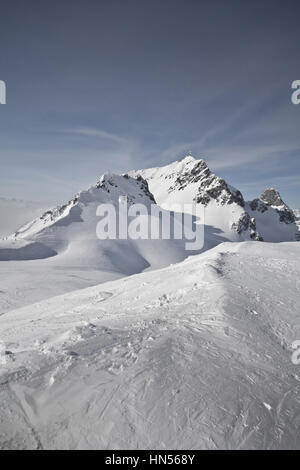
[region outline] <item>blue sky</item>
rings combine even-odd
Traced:
[[[7,105],[0,105],[0,196],[56,202],[63,202],[79,190],[93,184],[105,171],[118,172],[130,169],[162,165],[181,158],[190,150],[194,156],[204,158],[214,171],[240,189],[249,199],[258,196],[265,187],[276,187],[291,207],[300,207],[300,106],[291,104],[291,82],[300,78],[300,52],[299,1],[253,0],[239,0],[68,0],[12,0],[1,4],[0,57],[0,78],[7,84]]]

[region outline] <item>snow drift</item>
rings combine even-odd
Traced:
[[[292,343],[300,338],[299,319],[300,302],[299,287],[299,243],[264,243],[258,240],[275,241],[296,240],[296,217],[273,188],[264,191],[260,198],[247,202],[239,191],[211,172],[204,161],[188,157],[165,167],[133,172],[128,175],[104,175],[95,186],[79,193],[65,205],[46,212],[0,242],[1,289],[0,294],[0,449],[299,449],[300,368],[291,361]],[[184,240],[98,240],[96,236],[96,210],[99,204],[112,203],[118,211],[119,197],[151,207],[156,202],[167,210],[176,202],[179,213],[185,203],[195,203],[205,208],[205,243],[201,253],[187,258]]]
[[[0,447],[8,449],[272,449],[299,449],[300,369],[291,362],[291,342],[300,338],[299,319],[300,302],[299,289],[299,269],[300,243],[264,244],[258,242],[223,243],[214,249],[162,270],[144,273],[69,294],[5,314],[0,317],[1,342],[0,347]]]

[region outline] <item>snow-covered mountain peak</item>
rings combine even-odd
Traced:
[[[170,210],[179,210],[172,207],[181,207],[183,211],[188,211],[187,206],[194,203],[202,205],[205,210],[205,226],[214,228],[215,233],[222,233],[225,238],[234,241],[246,239],[246,240],[253,239],[260,240],[262,236],[256,231],[255,223],[245,211],[245,201],[240,191],[230,185],[223,179],[214,174],[203,159],[196,159],[191,156],[187,156],[183,160],[175,162],[160,168],[153,168],[129,172],[133,176],[140,175],[148,181],[150,190],[153,194],[158,204]]]
[[[244,208],[244,200],[241,192],[226,183],[225,180],[213,174],[203,159],[196,160],[193,156],[186,156],[183,160],[172,163],[163,167],[129,172],[133,176],[140,175],[148,181],[150,190],[154,195],[159,204],[171,202],[178,203],[176,202],[200,203],[206,206],[212,201],[219,205],[223,205],[235,203]]]
[[[109,203],[117,205],[120,197],[125,196],[129,205],[135,203],[141,203],[148,206],[155,202],[153,195],[149,192],[148,183],[141,176],[134,178],[127,175],[103,174],[97,183],[86,190],[81,191],[65,204],[46,211],[38,218],[23,226],[13,234],[10,238],[27,238],[54,224],[65,225],[70,225],[71,223],[83,221],[81,216],[83,209],[87,206],[96,206],[100,204]]]
[[[255,199],[250,202],[250,207],[252,211],[257,211],[263,213],[269,210],[274,211],[279,215],[279,221],[288,224],[294,224],[296,219],[294,213],[287,205],[282,199],[279,193],[276,189],[272,188],[267,188],[262,194],[259,199]]]
[[[186,155],[181,161],[184,163],[188,163],[196,161],[196,158],[191,155]]]
[[[159,205],[172,210],[172,206],[196,203],[202,205],[205,209],[205,225],[213,227],[223,233],[226,239],[237,240],[237,235],[240,239],[249,239],[271,241],[282,241],[295,240],[295,234],[297,230],[294,213],[283,201],[276,189],[268,189],[264,191],[261,197],[246,203],[241,192],[229,184],[222,178],[212,172],[205,161],[201,159],[198,160],[188,155],[183,160],[174,162],[161,168],[154,168],[129,172],[131,176],[140,175],[148,181],[150,189]]]
[[[276,189],[272,188],[267,188],[269,189],[264,190],[260,197],[261,200],[267,204],[271,206],[280,206],[284,205],[284,203],[279,193]]]
[[[77,237],[95,237],[96,213],[99,204],[114,204],[117,211],[120,198],[126,197],[128,205],[139,203],[147,207],[156,202],[166,210],[178,212],[190,212],[193,203],[203,207],[205,215],[206,236],[212,246],[222,240],[240,241],[245,240],[285,241],[294,240],[297,229],[295,222],[295,215],[283,201],[276,189],[267,189],[259,199],[246,203],[241,192],[227,183],[224,179],[214,174],[204,160],[188,155],[183,160],[174,162],[164,167],[133,171],[124,175],[108,174],[103,175],[96,184],[77,194],[65,204],[47,211],[40,217],[22,227],[9,238],[13,240],[29,240],[36,239],[44,243],[56,252],[60,252],[74,240],[74,233]]]
[[[135,203],[141,203],[148,205],[154,202],[155,203],[154,197],[149,190],[148,183],[140,175],[134,178],[126,174],[121,175],[111,174],[104,174],[97,183],[96,185],[91,187],[88,191],[92,196],[98,199],[99,189],[105,192],[112,203],[118,202],[120,196],[127,196],[128,204]],[[102,193],[101,192],[101,200],[98,202],[102,202]]]
[[[214,200],[219,205],[231,204],[234,202],[244,208],[244,200],[242,194],[236,189],[226,183],[225,180],[215,175],[203,160],[195,161],[192,167],[188,169],[176,178],[175,184],[169,188],[169,193],[177,189],[182,190],[191,184],[197,184],[197,190],[194,198],[194,202],[203,204],[206,206],[210,201]]]

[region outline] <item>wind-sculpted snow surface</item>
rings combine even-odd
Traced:
[[[224,243],[211,250],[164,269],[140,274],[72,293],[10,312],[0,316],[1,345],[0,350],[0,448],[50,449],[274,449],[299,448],[300,368],[291,362],[291,343],[300,337],[299,317],[300,305],[300,243],[267,244],[256,242]]]
[[[66,204],[44,213],[0,243],[0,447],[6,449],[74,449],[134,449],[138,448],[157,449],[266,449],[299,448],[300,367],[292,362],[292,343],[300,339],[299,313],[300,309],[300,243],[262,243],[255,240],[283,242],[300,238],[294,215],[274,189],[265,190],[259,199],[246,203],[241,193],[210,171],[205,162],[188,157],[169,166],[121,175],[104,175],[95,186],[79,193]],[[131,204],[142,204],[148,208],[157,202],[165,211],[174,210],[180,213],[184,204],[195,203],[205,208],[204,243],[201,253],[187,259],[184,239],[98,239],[96,234],[98,205],[111,203],[118,211],[120,198]],[[151,212],[144,216],[150,223],[154,216]]]

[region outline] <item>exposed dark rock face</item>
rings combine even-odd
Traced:
[[[267,211],[270,206],[275,209],[279,216],[280,222],[287,223],[285,224],[295,223],[295,215],[293,211],[285,204],[280,195],[278,191],[272,188],[270,189],[266,189],[261,195],[260,199],[256,199],[250,202],[250,206],[253,211],[257,210],[263,213],[263,212]]]
[[[51,210],[46,211],[39,219],[45,221],[45,223],[50,220],[54,221],[63,214],[68,207],[72,207],[77,204],[78,199],[78,195],[76,195],[76,196],[65,204],[61,206],[59,206]]]
[[[189,184],[198,183],[199,185],[197,193],[194,199],[195,203],[200,203],[206,205],[213,199],[218,203],[222,205],[236,203],[242,207],[245,205],[244,199],[241,192],[230,186],[221,178],[212,173],[204,161],[200,160],[190,169],[178,176],[173,186],[169,188],[169,192],[176,190],[184,190]]]
[[[245,210],[240,216],[237,222],[233,223],[231,228],[237,232],[239,234],[246,231],[250,230],[250,238],[257,241],[263,241],[263,239],[256,229],[256,222],[254,218],[250,218],[250,215]]]
[[[255,211],[256,210],[262,213],[266,212],[268,209],[268,207],[264,202],[257,198],[250,202],[250,206],[251,210]]]
[[[148,182],[140,175],[139,174],[136,178],[132,178],[127,174],[123,174],[125,175],[122,175],[124,179],[135,181],[139,186],[141,190],[140,196],[146,195],[149,199],[155,203],[155,199],[153,195],[150,191],[149,189]],[[110,191],[110,187],[118,187],[113,178],[106,175],[104,175],[101,179],[96,185],[97,188],[100,189],[104,190],[109,193]],[[135,199],[135,197],[133,196],[128,195],[131,199]]]
[[[280,195],[279,192],[274,189],[268,189],[263,192],[261,196],[261,200],[270,206],[272,206],[277,211],[279,215],[280,221],[286,223],[286,224],[295,223],[295,215],[293,211],[285,204]]]
[[[79,202],[85,205],[92,200],[92,196],[89,193],[89,191],[84,191],[77,194],[67,203],[61,206],[59,206],[51,210],[46,211],[40,218],[45,224],[50,221],[55,222],[68,210],[72,210],[72,215],[73,221],[81,222],[82,220],[80,216],[81,211],[78,205]],[[117,188],[118,187],[112,175],[103,175],[100,180],[96,183],[95,188],[103,190],[109,193],[113,187]],[[140,176],[136,178],[131,178],[133,182],[135,181],[139,186],[141,190],[140,196],[146,195],[149,199],[155,203],[154,195],[149,191],[148,182]],[[135,197],[128,195],[128,202],[134,203]],[[62,221],[57,222],[59,226],[64,224],[64,220],[60,220]],[[129,175],[123,175],[124,179],[129,179]],[[14,233],[17,237],[18,232]]]
[[[278,191],[274,189],[270,188],[272,189],[266,189],[262,194],[260,198],[260,199],[268,205],[271,206],[281,206],[285,205],[285,204],[281,198],[281,197]]]
[[[285,223],[287,224],[294,223],[295,221],[294,214],[289,210],[291,209],[287,209],[287,210],[278,211],[280,219],[280,221]]]
[[[101,189],[109,193],[110,191],[109,185],[110,186],[115,187],[117,187],[113,182],[112,178],[106,175],[103,175],[100,180],[96,184],[96,188]]]
[[[156,203],[155,199],[152,193],[150,192],[148,183],[140,174],[136,179],[138,183],[143,194],[145,194],[149,199],[155,203]]]

